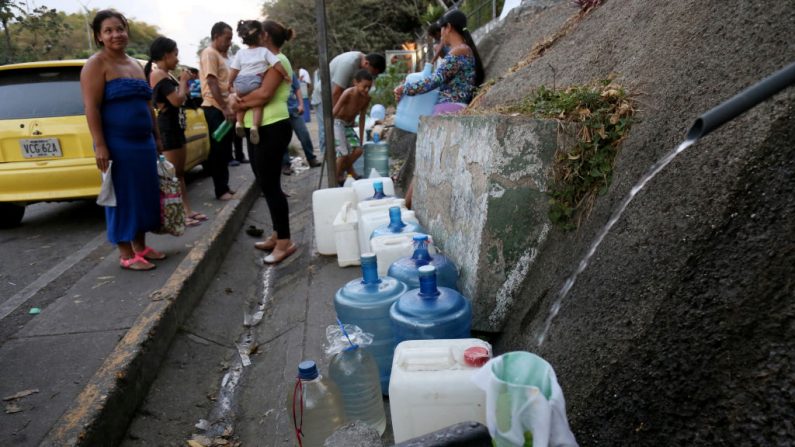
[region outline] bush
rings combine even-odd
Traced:
[[[402,84],[407,74],[404,64],[395,64],[388,67],[386,71],[377,77],[375,81],[375,91],[371,96],[371,104],[381,104],[385,107],[396,106],[393,90],[399,85]]]

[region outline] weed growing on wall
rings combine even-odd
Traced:
[[[608,79],[590,85],[569,87],[561,90],[554,90],[541,86],[518,103],[499,110],[504,113],[519,113],[545,119],[553,119],[576,126],[577,132],[576,143],[571,147],[559,149],[555,157],[549,190],[550,200],[549,216],[551,221],[567,229],[576,228],[581,220],[591,209],[596,197],[607,189],[612,179],[613,163],[621,142],[626,136],[633,121],[634,108],[629,96],[622,87]]]

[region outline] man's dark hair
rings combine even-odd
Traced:
[[[379,74],[384,72],[386,68],[386,63],[385,58],[381,54],[375,53],[370,53],[365,56],[365,58],[371,67],[378,71]]]
[[[437,22],[434,22],[429,25],[427,29],[427,35],[435,39],[440,39],[441,32],[441,28]]]
[[[211,40],[213,40],[217,37],[221,35],[227,30],[232,31],[232,27],[224,22],[218,22],[213,25],[211,32]]]

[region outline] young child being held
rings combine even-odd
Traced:
[[[280,61],[278,57],[262,45],[264,35],[261,22],[254,20],[240,20],[237,26],[237,33],[247,47],[239,50],[233,58],[230,64],[229,91],[235,93],[238,97],[242,97],[260,87],[261,82],[268,68],[273,67],[286,79],[290,79]],[[262,122],[262,107],[253,109],[253,121],[256,125],[251,128],[250,140],[252,144],[259,144],[258,124]],[[246,135],[242,124],[246,109],[242,109],[236,113],[236,134],[241,137]]]
[[[337,179],[341,184],[345,179],[345,171],[349,172],[354,178],[360,178],[353,168],[354,162],[363,154],[361,143],[364,139],[364,132],[366,112],[370,102],[369,92],[373,81],[372,75],[366,70],[362,69],[355,74],[352,87],[347,88],[342,94],[333,109],[334,125],[334,134],[336,154],[336,173]],[[353,128],[356,115],[359,115],[359,135],[356,134]]]

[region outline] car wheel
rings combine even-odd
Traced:
[[[17,226],[21,223],[25,210],[25,206],[12,203],[0,203],[0,228],[11,228]]]

